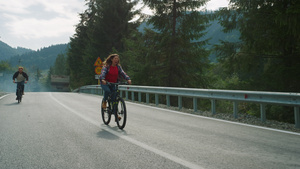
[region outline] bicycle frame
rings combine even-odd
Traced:
[[[22,85],[23,85],[26,83],[23,81],[19,82],[14,82],[17,83],[17,89],[16,94],[18,99],[18,103],[20,103],[22,99],[22,93],[25,91],[22,91]]]
[[[112,105],[117,104],[119,103],[116,101],[116,99],[117,101],[120,96],[120,92],[118,88],[120,84],[121,85],[124,85],[128,83],[113,83],[107,82],[107,85],[114,85],[115,87],[114,91],[111,93],[109,97],[110,97],[112,103],[114,104]],[[111,95],[112,96],[115,94],[114,100],[112,100],[112,99]]]

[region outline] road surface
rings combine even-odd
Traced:
[[[300,168],[300,134],[274,130],[218,120],[167,110],[126,102],[128,114],[127,124],[123,131],[119,130],[113,118],[109,126],[103,124],[100,112],[100,104],[102,97],[94,95],[71,93],[26,93],[20,105],[16,102],[14,94],[10,94],[0,99],[0,169],[29,168],[90,168],[117,169],[158,168],[169,169],[196,168],[218,169],[223,168],[233,169],[250,168],[256,169],[275,168]]]

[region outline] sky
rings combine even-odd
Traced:
[[[21,47],[35,50],[57,44],[69,43],[70,39],[75,32],[75,27],[79,22],[79,13],[83,13],[86,8],[84,0],[0,0],[0,40],[12,47]],[[211,10],[216,10],[220,7],[226,7],[229,0],[212,0],[206,5],[206,9]],[[149,13],[146,10],[145,13]]]

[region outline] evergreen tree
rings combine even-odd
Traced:
[[[88,13],[87,12],[80,14],[81,21],[80,22],[77,26],[76,28],[76,32],[70,40],[71,40],[70,45],[70,47],[68,51],[68,57],[67,59],[68,65],[70,69],[70,87],[72,88],[76,88],[81,86],[85,84],[83,81],[84,73],[85,69],[83,61],[84,51],[86,44],[88,40],[87,35],[87,31]]]
[[[155,12],[154,16],[150,17],[148,21],[154,28],[150,30],[146,30],[143,36],[145,42],[144,47],[147,47],[147,52],[142,57],[151,75],[149,78],[157,82],[156,85],[169,86],[198,87],[206,87],[207,83],[207,79],[204,75],[203,71],[207,68],[208,64],[208,59],[207,59],[209,52],[205,50],[204,46],[207,42],[207,40],[201,41],[195,41],[201,38],[205,33],[204,31],[208,23],[209,19],[206,15],[202,15],[198,10],[201,6],[203,6],[208,0],[159,0],[144,0],[144,3],[150,7]]]
[[[56,59],[54,66],[54,75],[67,75],[67,68],[66,64],[67,66],[66,56],[63,54],[59,54]]]
[[[137,12],[132,12],[134,6],[139,1],[115,0],[88,0],[87,3],[88,9],[81,15],[81,22],[77,25],[76,34],[72,39],[68,56],[68,61],[70,65],[71,81],[71,85],[77,87],[82,85],[74,81],[80,79],[81,83],[88,84],[96,83],[94,76],[94,68],[93,64],[98,56],[103,60],[114,50],[120,52],[122,52],[124,48],[123,39],[128,36],[131,30],[137,27],[136,23],[129,22]],[[81,77],[74,78],[79,75]],[[74,70],[79,69],[81,70]]]
[[[300,73],[300,31],[298,23],[300,22],[300,1],[296,0],[261,0],[257,1],[241,0],[230,0],[231,5],[229,9],[224,9],[219,12],[219,18],[221,23],[224,27],[224,31],[231,31],[237,28],[241,33],[241,43],[234,46],[239,47],[233,53],[223,52],[228,49],[224,46],[229,43],[224,43],[223,48],[218,48],[220,52],[219,59],[226,71],[231,74],[236,73],[241,81],[249,84],[243,87],[252,90],[264,90],[277,91],[300,92],[299,85],[300,81],[298,77]]]
[[[41,76],[42,78],[42,76],[41,72],[39,68],[37,68],[35,79],[37,83],[40,79]]]

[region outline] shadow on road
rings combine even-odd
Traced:
[[[103,129],[97,133],[97,136],[100,138],[102,138],[110,140],[114,140],[119,139],[119,137],[113,134],[108,131],[107,131],[104,129]],[[107,127],[109,129],[110,129],[117,132],[122,133],[125,135],[127,135],[126,131],[122,130],[120,130],[117,126],[111,127],[112,126],[102,124],[103,128],[104,126]]]
[[[107,131],[102,129],[102,130],[97,133],[97,136],[100,138],[102,138],[110,140],[115,140],[120,138],[116,136]],[[114,130],[113,128],[109,127],[110,128]]]
[[[14,102],[14,103],[7,104],[3,104],[6,106],[10,106],[19,105],[19,103],[18,102]]]

